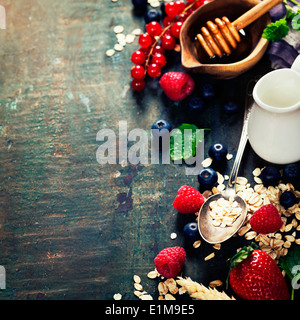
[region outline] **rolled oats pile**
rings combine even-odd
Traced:
[[[231,197],[227,200],[223,198],[213,201],[209,204],[210,210],[209,214],[212,219],[212,224],[216,227],[223,227],[232,226],[232,225],[236,219],[240,216],[242,212],[242,208],[241,208],[236,200],[235,202],[233,197]]]
[[[300,203],[298,202],[292,206],[286,209],[280,203],[280,197],[284,191],[291,191],[298,198],[300,198],[300,191],[296,190],[291,183],[280,183],[276,186],[265,187],[262,181],[259,177],[263,169],[256,168],[253,172],[254,180],[256,184],[252,187],[246,177],[238,177],[236,181],[236,193],[244,199],[247,205],[247,215],[244,223],[238,231],[237,235],[243,237],[247,240],[252,240],[258,243],[259,247],[268,254],[278,263],[281,256],[287,255],[289,249],[293,244],[300,245]],[[208,287],[194,281],[188,277],[184,278],[179,276],[175,278],[166,279],[155,269],[147,274],[148,279],[159,279],[157,290],[159,295],[157,300],[176,300],[177,295],[188,293],[192,299],[201,300],[223,300],[234,299],[234,297],[229,297],[225,292],[216,290],[216,287],[224,285],[221,280],[214,280],[210,282]],[[231,196],[228,200],[221,198],[210,203],[210,215],[213,225],[217,227],[226,227],[231,226],[240,215],[242,211],[237,201]],[[279,231],[267,234],[260,234],[251,229],[250,220],[254,212],[266,204],[271,204],[275,206],[281,217],[283,224]],[[142,300],[151,300],[154,298],[142,288],[140,276],[134,275],[134,295]],[[202,194],[207,199],[210,195],[219,193],[224,189],[223,184],[224,180],[228,180],[228,176],[222,176],[219,172],[217,186],[213,187],[211,191],[207,190]],[[204,262],[214,258],[221,247],[221,244],[215,244],[211,247],[216,250],[205,257]],[[201,240],[197,240],[193,244],[194,249],[199,248],[201,244]],[[119,293],[114,299],[120,299]],[[195,215],[198,220],[199,211]]]
[[[265,187],[259,177],[261,169],[257,168],[253,171],[254,179],[257,184],[252,188],[246,178],[240,179],[237,182],[236,189],[237,193],[244,199],[248,207],[248,213],[244,225],[238,230],[238,235],[243,236],[248,240],[254,239],[259,245],[261,249],[267,253],[278,263],[280,257],[286,255],[292,243],[299,245],[300,241],[299,233],[300,229],[299,220],[300,222],[300,204],[298,203],[287,209],[284,208],[280,203],[280,195],[287,190],[293,192],[296,197],[300,197],[300,191],[295,190],[294,186],[290,183],[285,184],[280,182],[278,186],[272,187],[274,186]],[[266,234],[257,234],[255,231],[251,230],[250,221],[252,214],[262,206],[271,203],[276,207],[281,217],[283,224],[280,230],[274,233]]]

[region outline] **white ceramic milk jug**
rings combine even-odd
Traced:
[[[249,141],[254,151],[262,158],[267,161],[277,164],[285,164],[295,162],[300,160],[300,54],[294,62],[291,68],[280,69],[272,71],[261,78],[256,84],[253,91],[254,104],[249,118],[248,131],[248,135]]]

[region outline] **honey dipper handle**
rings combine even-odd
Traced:
[[[242,29],[250,24],[254,21],[262,16],[275,6],[284,0],[265,0],[256,5],[233,22],[234,27],[238,30]]]

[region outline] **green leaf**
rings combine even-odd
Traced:
[[[183,159],[187,159],[195,155],[197,146],[199,142],[203,141],[203,135],[199,134],[199,130],[197,126],[192,124],[182,123],[177,129],[172,131],[172,134],[170,140],[170,156],[173,161],[177,161]],[[203,130],[208,130],[207,128]]]
[[[291,25],[293,29],[299,31],[300,29],[300,10],[298,10],[298,14],[294,16],[291,22]]]
[[[279,265],[286,273],[289,277],[291,279],[293,279],[296,275],[300,274],[300,247],[298,246],[297,246],[290,250],[289,251],[287,255],[280,258]],[[299,268],[294,268],[294,266],[299,266]]]
[[[271,23],[265,28],[263,32],[262,37],[270,41],[276,41],[280,40],[285,37],[288,33],[289,32],[289,28],[287,25],[287,20],[285,19],[280,19],[275,22]]]
[[[279,262],[279,266],[283,269],[291,280],[292,289],[291,300],[295,299],[294,298],[294,289],[298,289],[299,287],[300,273],[300,247],[298,246],[290,250],[289,251],[287,255],[280,258]]]

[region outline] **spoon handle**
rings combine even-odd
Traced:
[[[226,193],[230,193],[234,194],[235,192],[235,184],[239,169],[243,154],[246,144],[248,140],[248,136],[247,132],[248,126],[248,122],[250,114],[253,104],[253,97],[252,95],[253,89],[256,83],[259,79],[261,77],[257,77],[257,78],[250,80],[247,85],[246,94],[244,117],[243,126],[240,140],[235,160],[232,169],[229,179],[228,184],[226,189]]]

